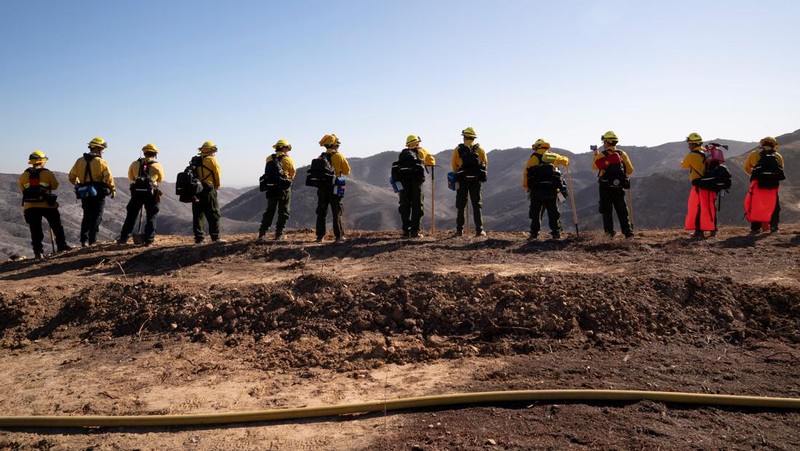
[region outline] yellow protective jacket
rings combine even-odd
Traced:
[[[91,182],[105,183],[110,189],[113,194],[115,191],[115,185],[113,177],[106,162],[100,156],[95,156],[89,163],[89,173],[90,177],[85,180],[87,160],[83,156],[75,162],[68,175],[70,183],[74,185]]]
[[[454,150],[451,161],[451,166],[454,173],[459,171],[462,165],[462,161],[458,152],[459,146],[457,146]],[[485,152],[483,148],[477,143],[473,144],[473,146],[477,146],[476,152],[478,156],[479,161],[488,169],[488,160]]]
[[[422,160],[424,165],[430,167],[435,166],[436,162],[434,156],[427,151],[427,150],[422,147],[416,147],[417,153],[418,153],[418,157]]]
[[[351,168],[348,162],[344,156],[335,149],[328,149],[326,153],[330,154],[331,161],[331,165],[335,172],[335,177],[343,176],[347,176],[351,173]]]
[[[201,155],[202,159],[202,165],[196,168],[196,174],[195,174],[199,181],[211,184],[214,189],[219,189],[221,185],[220,178],[220,168],[215,157],[210,155]]]
[[[160,163],[153,158],[144,158],[145,162],[150,163],[147,172],[156,187],[164,178],[164,171]],[[137,159],[129,167],[128,174],[128,178],[132,183],[139,176],[141,163],[141,159]]]
[[[555,157],[555,161],[552,163],[556,166],[565,166],[569,164],[569,159],[568,157],[553,153],[546,149],[539,149],[533,153],[537,155],[532,154],[527,161],[523,172],[522,183],[522,187],[527,190],[528,188],[527,172],[529,168],[537,166],[541,163],[541,158],[545,155],[550,155]]]
[[[286,151],[279,151],[275,154],[284,156],[281,161],[281,165],[286,176],[289,180],[293,180],[295,178],[296,172],[293,161]],[[266,158],[266,162],[272,161],[274,154],[270,155]]]
[[[764,149],[758,148],[749,154],[744,164],[744,168],[745,172],[749,175],[751,174],[753,169],[759,162],[761,157],[760,152]],[[784,168],[784,160],[782,156],[776,151],[773,153],[778,161],[780,168]]]
[[[704,155],[701,150],[698,149],[697,151],[693,150],[686,154],[681,163],[681,169],[689,169],[689,178],[690,182],[702,177],[705,173],[706,168]]]
[[[39,182],[40,186],[46,187],[51,194],[53,190],[58,189],[59,183],[54,174],[48,169],[43,168],[39,174]],[[30,174],[27,170],[22,173],[18,181],[18,186],[21,193],[30,186]],[[34,208],[57,208],[57,205],[51,205],[46,201],[41,202],[23,202],[23,209]]]
[[[620,157],[625,167],[626,174],[629,176],[633,173],[634,169],[630,160],[626,152],[614,146],[603,150],[608,152],[615,151],[620,153]],[[598,152],[598,154],[594,156],[593,165],[594,170],[599,171],[598,178],[604,174],[604,171],[599,168],[597,164],[599,160],[606,156],[602,152]]]

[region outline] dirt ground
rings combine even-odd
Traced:
[[[587,233],[558,240],[525,241],[526,233],[490,233],[488,238],[454,238],[445,231],[416,240],[399,239],[399,233],[353,232],[345,243],[314,243],[312,231],[289,232],[287,241],[255,243],[253,236],[231,236],[226,244],[192,245],[190,237],[160,237],[153,247],[109,244],[70,251],[42,262],[12,261],[0,265],[0,415],[126,415],[207,413],[325,405],[447,393],[499,390],[576,388],[656,390],[789,397],[800,398],[800,249],[800,225],[788,225],[778,233],[751,237],[742,229],[723,229],[717,238],[692,242],[683,231],[645,230],[630,240]],[[681,406],[647,401],[626,403],[507,403],[217,427],[0,429],[0,449],[197,449],[380,449],[403,450],[572,448],[581,449],[800,449],[800,411]]]

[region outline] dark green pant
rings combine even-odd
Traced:
[[[599,191],[600,199],[599,210],[602,215],[604,231],[610,235],[614,235],[613,211],[616,211],[622,233],[627,236],[632,235],[633,230],[629,220],[629,213],[625,198],[626,193],[624,189],[607,187],[603,185],[599,185]]]
[[[424,209],[423,205],[424,197],[424,185],[419,183],[403,184],[404,189],[399,192],[399,206],[398,210],[401,216],[403,233],[408,233],[419,232],[422,218],[424,215]]]
[[[468,195],[471,202],[475,226],[477,232],[483,231],[483,224],[481,208],[482,208],[481,186],[481,182],[474,182],[458,182],[456,194],[456,206],[457,210],[456,227],[458,231],[462,231],[465,223],[465,208],[467,204]]]
[[[326,232],[326,223],[328,206],[330,207],[333,218],[333,231],[336,238],[340,238],[344,235],[343,218],[343,197],[335,195],[332,187],[326,187],[322,188],[318,188],[317,194],[318,202],[316,213],[317,218],[316,225],[316,234],[317,238],[321,238],[325,236]]]
[[[196,240],[201,240],[204,238],[203,221],[207,220],[209,234],[212,240],[217,241],[220,237],[220,211],[218,203],[217,194],[217,190],[212,190],[207,193],[197,194],[197,201],[192,203],[193,223],[193,232]]]
[[[281,234],[290,215],[291,192],[291,188],[289,188],[282,197],[267,199],[267,207],[265,213],[263,214],[261,224],[259,230],[259,235],[264,235],[271,225],[276,212],[277,210],[278,216],[276,226],[276,235]]]
[[[537,195],[534,191],[530,191],[530,201],[529,218],[531,219],[530,232],[535,235],[539,233],[541,226],[541,218],[545,210],[547,211],[550,230],[553,235],[559,235],[562,231],[562,226],[560,220],[560,214],[556,197],[544,196]]]

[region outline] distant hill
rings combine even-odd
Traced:
[[[636,171],[632,183],[634,223],[636,228],[671,228],[683,226],[688,190],[688,175],[678,167],[687,150],[684,142],[672,142],[653,147],[621,146],[630,156]],[[344,204],[346,228],[368,230],[399,230],[398,199],[388,184],[391,163],[397,158],[398,149],[363,158],[349,158],[353,173],[348,180]],[[489,179],[483,190],[484,218],[487,230],[527,230],[529,223],[526,193],[521,188],[523,167],[532,150],[522,148],[489,151]],[[16,183],[18,174],[0,175],[0,259],[14,253],[30,254],[28,227],[23,221]],[[223,220],[223,233],[256,233],[266,205],[265,197],[256,187],[235,189],[223,188],[220,192]],[[576,154],[562,149],[552,149],[558,153],[569,156],[572,161],[571,172],[579,223],[582,230],[598,230],[602,223],[597,211],[598,191],[591,153]],[[800,222],[800,130],[776,137],[781,145],[779,150],[785,158],[787,178],[781,189],[782,222]],[[748,184],[747,176],[741,168],[747,153],[758,144],[720,139],[714,141],[729,145],[728,164],[734,177],[734,188],[722,199],[721,224],[744,225],[742,204]],[[435,184],[437,229],[453,229],[455,225],[455,193],[447,188],[446,175],[450,170],[451,148],[436,154]],[[303,185],[308,166],[299,167],[293,187],[292,208],[288,228],[313,228],[315,224],[316,190]],[[166,234],[191,234],[191,211],[189,205],[178,202],[171,182],[162,186],[165,193],[157,231]],[[112,240],[119,233],[129,195],[126,189],[120,189],[117,199],[108,201],[101,234],[102,239]],[[60,189],[61,210],[69,242],[76,245],[81,215],[80,207],[69,189]],[[424,228],[431,226],[431,177],[429,173],[426,189]],[[566,230],[573,230],[570,202],[561,205],[562,221]],[[116,179],[120,187],[127,187],[127,180]],[[66,181],[65,174],[56,174],[62,183]]]

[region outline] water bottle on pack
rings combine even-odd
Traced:
[[[346,179],[344,176],[336,177],[333,189],[333,194],[340,197],[344,197],[345,193],[346,185]]]
[[[397,192],[403,191],[404,188],[401,182],[397,181],[392,177],[389,177],[389,182],[392,187],[394,193],[399,193]]]

